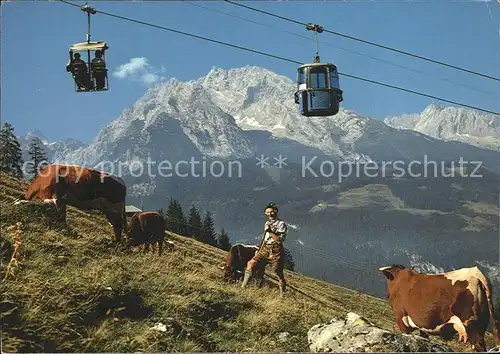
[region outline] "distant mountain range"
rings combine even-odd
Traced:
[[[385,118],[384,122],[390,126],[400,129],[413,130],[435,138],[450,141],[458,141],[485,148],[498,151],[500,150],[500,117],[496,115],[481,112],[463,108],[443,107],[435,104],[431,104],[420,114],[411,114],[394,117]]]
[[[44,145],[45,152],[50,161],[63,161],[68,154],[80,148],[86,147],[84,143],[78,140],[72,139],[62,139],[58,141],[54,142],[50,142],[44,135],[41,131],[37,130],[27,132],[24,136],[18,138],[20,144],[23,152],[23,161],[29,161],[30,157],[28,152],[30,143],[34,137],[38,137]]]
[[[94,166],[105,161],[104,170],[121,163],[128,186],[129,202],[151,209],[165,207],[169,196],[179,199],[186,210],[192,204],[215,213],[218,228],[225,227],[233,241],[258,242],[263,220],[262,209],[271,199],[280,205],[283,217],[292,225],[288,244],[296,258],[298,270],[314,276],[383,296],[383,283],[370,272],[381,264],[397,262],[420,265],[426,269],[447,269],[479,262],[496,278],[494,265],[498,260],[498,179],[500,168],[500,117],[467,109],[430,105],[420,114],[406,114],[381,121],[366,117],[343,107],[336,116],[308,118],[300,115],[293,100],[294,81],[263,68],[248,66],[229,70],[213,68],[207,75],[196,80],[181,82],[175,79],[151,87],[146,94],[105,127],[88,146],[72,139],[50,144],[39,131],[31,133],[21,139],[24,147],[33,135],[42,136],[52,161]],[[376,163],[375,175],[351,173],[340,181],[338,167],[330,177],[331,168],[347,162],[368,166]],[[148,161],[166,161],[170,177],[139,175],[136,171]],[[394,161],[401,161],[412,173],[427,172],[428,176],[395,175]],[[412,161],[423,162],[436,161],[437,168],[415,165],[409,169]],[[457,163],[461,160],[478,162],[457,170]],[[210,170],[210,166],[225,169],[220,177]],[[230,162],[236,163],[233,176],[227,175]],[[472,172],[481,173],[481,178],[470,178]],[[387,163],[389,167],[381,171],[381,163]],[[190,167],[190,161],[197,161],[196,167]]]
[[[365,161],[387,159],[411,159],[429,154],[447,160],[458,156],[471,155],[495,160],[500,141],[500,117],[463,108],[443,108],[431,103],[421,114],[407,114],[380,121],[362,116],[343,107],[336,116],[308,118],[300,115],[293,101],[294,82],[288,78],[259,67],[248,66],[242,68],[226,70],[214,68],[205,76],[189,82],[181,82],[174,79],[153,87],[140,99],[104,128],[88,146],[78,141],[69,139],[46,145],[54,158],[75,163],[95,164],[102,160],[143,158],[149,155],[156,158],[163,156],[189,156],[193,154],[216,158],[239,158],[255,156],[267,149],[284,151],[292,150],[296,156],[306,153],[323,154],[349,161]],[[442,144],[444,140],[456,144]],[[28,133],[25,140],[35,133]]]

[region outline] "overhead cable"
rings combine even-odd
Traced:
[[[423,60],[444,66],[456,69],[465,72],[486,78],[497,81],[500,81],[500,78],[481,73],[471,70],[460,67],[441,61],[432,59],[419,55],[415,54],[391,47],[362,39],[360,38],[348,35],[338,32],[330,30],[324,29],[324,32],[332,34],[367,44],[388,50]],[[301,25],[305,26],[308,24],[290,18],[269,12],[262,10],[246,5],[229,0],[223,0],[226,2],[238,6],[254,11],[278,18],[287,21]]]

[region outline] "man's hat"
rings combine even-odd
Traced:
[[[275,202],[270,202],[266,207],[265,209],[271,208],[275,210],[277,213],[279,209],[278,208],[277,204],[273,203]]]

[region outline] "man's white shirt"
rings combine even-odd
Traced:
[[[265,221],[264,230],[265,232],[268,228],[279,237],[280,237],[282,241],[285,241],[287,232],[287,226],[286,224],[283,220],[278,219]],[[277,242],[272,238],[272,237],[270,232],[266,232],[264,240],[264,244],[273,244]]]

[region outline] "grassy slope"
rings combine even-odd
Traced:
[[[104,218],[97,213],[85,213],[69,207],[68,226],[51,225],[46,206],[13,206],[12,201],[20,196],[27,185],[2,173],[0,191],[2,246],[2,280],[5,274],[6,265],[11,256],[13,232],[5,229],[19,221],[23,223],[20,264],[2,285],[3,294],[0,306],[3,324],[2,351],[124,352],[141,351],[308,351],[307,332],[313,325],[353,311],[369,319],[382,328],[396,331],[391,311],[386,301],[287,271],[289,289],[288,298],[279,299],[275,280],[270,280],[269,285],[260,290],[252,286],[242,291],[239,286],[221,283],[221,271],[216,267],[224,260],[225,252],[178,235],[169,235],[176,245],[176,250],[161,256],[141,253],[136,250],[129,252],[111,244],[111,230]],[[277,333],[288,331],[292,336],[285,344],[277,339]],[[162,332],[150,329],[159,322],[167,325],[167,332]],[[451,343],[456,350],[464,351],[465,347]]]

